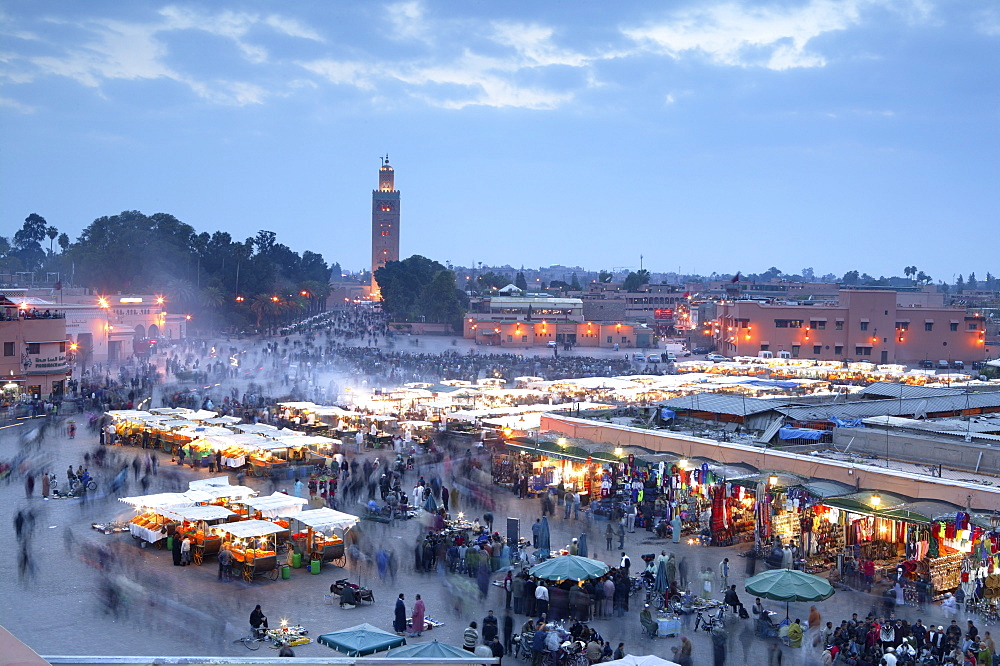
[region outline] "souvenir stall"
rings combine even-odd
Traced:
[[[243,499],[240,503],[246,507],[249,518],[260,519],[273,519],[292,516],[302,512],[304,506],[308,504],[308,499],[291,496],[280,492],[276,492],[271,495]],[[283,527],[288,528],[287,523]]]
[[[526,483],[527,495],[539,495],[545,492],[555,492],[561,486],[565,492],[576,492],[580,494],[581,504],[586,507],[594,499],[599,497],[605,475],[612,475],[611,462],[603,458],[601,454],[591,454],[583,449],[564,442],[553,442],[525,443],[531,441],[520,438],[507,443],[507,453],[500,453],[495,456],[493,470],[494,481],[501,484],[509,482],[503,480],[517,474],[509,483]]]
[[[809,503],[809,494],[800,485],[806,479],[784,472],[761,472],[752,476],[756,484],[754,509],[755,517],[755,544],[758,549],[766,553],[765,557],[771,566],[780,566],[783,554],[782,547],[791,545],[796,559],[793,563],[793,567],[798,567],[803,554],[800,548],[801,540],[801,515]]]
[[[344,537],[336,534],[335,530],[340,530],[342,535],[357,523],[358,518],[352,515],[326,508],[298,512],[290,520],[295,531],[292,535],[295,552],[303,554],[311,563],[316,561],[316,568],[327,562],[332,562],[340,567],[344,567],[346,562]]]
[[[253,443],[248,455],[249,471],[251,475],[261,477],[280,477],[286,475],[290,467],[289,458],[289,444],[273,439],[261,438],[259,442]]]
[[[957,593],[960,589],[965,598],[983,606],[983,610],[996,615],[1000,598],[1000,521],[996,515],[959,511],[952,515],[937,518],[932,527],[932,543],[926,558],[933,598],[938,601],[946,592]]]
[[[216,532],[211,531],[211,527],[223,522],[229,522],[240,519],[237,514],[221,506],[202,505],[198,506],[165,509],[161,510],[162,515],[177,523],[174,534],[175,538],[182,538],[189,537],[192,542],[192,561],[197,565],[201,565],[207,557],[218,554],[222,543],[222,537]]]
[[[272,580],[277,580],[279,572],[277,561],[276,536],[283,532],[287,532],[286,528],[269,521],[259,520],[247,520],[239,522],[219,524],[211,529],[229,544],[229,549],[233,556],[233,570],[247,582],[253,582],[255,577],[266,575]]]
[[[174,508],[193,507],[197,501],[183,493],[159,493],[151,495],[121,498],[120,501],[133,507],[137,514],[128,523],[128,529],[134,539],[153,544],[160,549],[165,547],[167,537],[173,533],[178,520],[167,517],[164,512]]]

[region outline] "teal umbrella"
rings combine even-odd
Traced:
[[[411,659],[416,658],[429,658],[440,659],[459,658],[466,659],[470,658],[470,653],[464,649],[434,640],[433,641],[410,644],[390,650],[381,656],[387,658]]]
[[[597,578],[608,572],[610,566],[600,561],[584,557],[568,555],[553,558],[532,567],[529,571],[530,575],[547,580],[566,580],[579,581]]]
[[[356,626],[320,635],[317,639],[318,643],[328,646],[351,657],[364,656],[406,644],[405,638],[396,635],[369,624],[363,623]]]
[[[773,600],[786,602],[786,617],[788,613],[788,602],[797,601],[819,601],[827,599],[834,594],[834,589],[827,579],[800,571],[787,569],[776,569],[763,572],[746,580],[745,590],[753,595]]]

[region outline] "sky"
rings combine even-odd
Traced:
[[[10,236],[33,211],[73,238],[95,218],[127,210],[171,213],[199,231],[225,230],[240,240],[268,228],[295,251],[314,250],[354,271],[370,262],[371,194],[382,155],[388,154],[401,195],[401,257],[417,254],[458,265],[578,265],[593,270],[645,267],[655,272],[752,273],[775,266],[785,272],[900,274],[911,264],[940,281],[971,271],[998,273],[998,243],[1000,4],[975,0],[636,1],[371,2],[145,2],[35,0],[0,2],[0,235]]]

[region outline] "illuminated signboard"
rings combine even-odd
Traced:
[[[135,304],[142,303],[143,299],[139,297],[122,297],[119,302],[123,304]]]
[[[664,320],[673,319],[674,315],[674,308],[656,308],[654,311],[654,319],[659,320]]]

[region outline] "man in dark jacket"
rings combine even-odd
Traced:
[[[395,604],[393,626],[394,630],[397,635],[403,635],[406,629],[406,611],[404,598],[404,594],[400,593]]]
[[[498,658],[498,665],[502,663],[502,658],[505,654],[505,650],[498,636],[494,636],[492,640],[488,644],[494,657]]]
[[[487,645],[491,644],[493,640],[498,634],[498,620],[495,616],[493,610],[489,610],[486,617],[484,617],[482,625],[482,631],[483,643]]]

